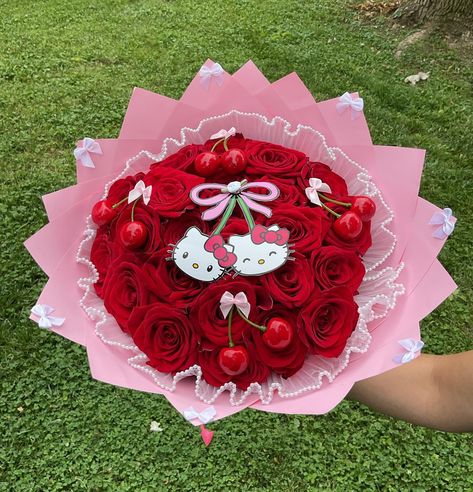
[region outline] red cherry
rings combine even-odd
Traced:
[[[194,164],[196,172],[199,176],[206,177],[210,176],[216,173],[220,165],[220,156],[214,152],[207,151],[199,154],[197,156]]]
[[[340,238],[345,240],[349,240],[357,238],[360,234],[362,230],[363,224],[361,219],[358,214],[352,211],[347,211],[334,221],[333,226],[332,226],[335,232]]]
[[[245,347],[241,346],[236,346],[232,347],[226,347],[220,350],[218,358],[218,362],[221,368],[226,374],[231,376],[238,375],[245,371],[247,369],[249,362],[249,356],[247,351]]]
[[[122,244],[127,248],[132,249],[136,249],[143,245],[147,239],[148,233],[146,227],[142,222],[136,221],[130,221],[132,222],[127,222],[122,225],[119,231],[119,238]]]
[[[92,219],[98,226],[104,225],[112,221],[116,214],[117,213],[108,200],[101,200],[94,205],[92,209]]]
[[[358,214],[363,222],[370,221],[374,215],[376,211],[376,206],[373,200],[366,196],[354,196],[351,201],[352,205],[350,210]]]
[[[293,336],[294,331],[292,325],[281,317],[275,317],[270,319],[267,325],[266,330],[263,334],[262,337],[266,345],[273,349],[282,349],[287,347],[291,343]]]
[[[221,159],[223,169],[229,174],[234,175],[238,174],[242,172],[246,169],[247,165],[247,161],[245,153],[240,149],[236,148],[232,148],[222,154]]]

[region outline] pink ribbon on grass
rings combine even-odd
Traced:
[[[190,195],[191,200],[198,205],[203,206],[211,206],[211,208],[202,213],[202,220],[213,220],[220,216],[225,210],[232,196],[239,196],[248,208],[264,215],[269,218],[272,214],[271,209],[256,202],[267,202],[275,200],[279,195],[279,189],[273,184],[266,182],[256,182],[248,183],[244,182],[232,182],[227,185],[215,183],[205,183],[197,186],[192,189]],[[219,190],[222,192],[209,198],[201,198],[199,194],[205,190]],[[264,188],[270,192],[266,194],[263,194],[247,191],[252,188]]]

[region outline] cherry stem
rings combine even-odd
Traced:
[[[217,140],[216,143],[212,146],[211,151],[211,152],[215,152],[214,151],[219,144],[223,142],[225,142],[225,138],[224,138]]]
[[[254,327],[258,329],[263,332],[264,332],[268,329],[265,326],[259,325],[249,320],[238,308],[237,311],[240,317],[249,324]]]
[[[133,204],[131,212],[131,220],[133,223],[134,219],[134,213],[136,205],[139,199],[136,199],[133,203]]]
[[[336,217],[338,218],[342,215],[340,214],[339,214],[334,211],[330,208],[328,207],[323,203],[321,203],[321,206]]]
[[[230,200],[230,201],[223,215],[221,220],[217,226],[211,234],[212,236],[218,234],[222,231],[232,214],[236,204],[236,199],[234,195]]]
[[[234,345],[232,337],[232,333],[231,331],[233,314],[234,306],[232,306],[228,316],[228,331],[229,347],[233,347]]]
[[[249,208],[244,201],[240,196],[237,196],[237,201],[239,205],[242,210],[244,217],[247,223],[250,230],[250,231],[254,228],[255,224],[255,223]]]
[[[321,193],[318,193],[320,197],[321,197],[325,200],[336,204],[339,205],[344,206],[348,208],[349,208],[353,205],[350,203],[338,201],[328,197]]]
[[[129,198],[127,197],[124,198],[118,202],[116,204],[112,205],[112,209],[113,209],[119,206],[123,203]]]
[[[211,150],[211,152],[214,152],[216,148],[219,144],[223,142],[223,144],[225,151],[228,151],[228,146],[227,141],[229,137],[225,137],[227,138],[223,138],[217,141],[216,142],[212,147]]]

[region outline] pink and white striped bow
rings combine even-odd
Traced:
[[[271,209],[256,202],[267,202],[275,200],[279,195],[279,189],[273,184],[266,182],[257,182],[249,183],[244,182],[232,182],[226,185],[215,183],[204,183],[193,188],[190,193],[191,200],[198,205],[203,206],[213,206],[202,214],[202,220],[214,220],[224,212],[231,198],[237,195],[241,198],[248,208],[264,215],[269,218],[272,214]],[[205,190],[219,190],[223,192],[212,197],[206,198],[201,198],[200,193]],[[248,191],[251,188],[264,188],[270,192],[267,194],[261,194]]]
[[[201,78],[201,83],[205,89],[209,89],[212,78],[214,78],[218,86],[221,86],[223,83],[223,73],[224,71],[222,67],[219,63],[215,63],[209,67],[204,65],[200,68],[199,75]]]
[[[79,146],[74,149],[74,156],[76,160],[80,162],[85,167],[91,168],[95,168],[95,166],[90,155],[92,153],[99,154],[101,155],[103,153],[99,143],[93,139],[88,137],[85,137],[82,142],[82,146]]]
[[[245,293],[243,292],[239,292],[234,296],[230,292],[226,291],[222,296],[220,300],[220,309],[225,319],[228,315],[234,305],[247,319],[250,313],[251,307],[249,303]]]
[[[354,98],[350,93],[346,92],[340,97],[339,96],[339,101],[336,106],[337,113],[343,113],[347,108],[351,108],[351,119],[353,120],[357,118],[363,110],[364,106],[364,102],[362,98]]]
[[[145,188],[145,183],[141,180],[136,183],[134,188],[129,192],[128,199],[128,205],[142,196],[144,202],[146,206],[150,201],[152,189],[152,184]]]

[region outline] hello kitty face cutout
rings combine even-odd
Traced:
[[[280,229],[277,225],[273,225],[266,229],[266,228],[260,225],[256,225],[251,233],[241,236],[235,235],[230,237],[228,241],[230,245],[234,246],[234,252],[237,258],[233,268],[237,273],[246,276],[261,275],[275,270],[282,266],[289,258],[290,252],[287,242],[290,232],[286,229]]]
[[[184,236],[176,245],[172,251],[172,258],[179,268],[193,278],[203,281],[208,282],[216,280],[223,275],[226,268],[235,259],[234,256],[229,257],[232,247],[223,244],[223,239],[219,236],[214,236],[211,238],[207,235],[202,233],[197,227],[192,227],[186,231]],[[213,239],[210,244],[209,239]],[[220,243],[218,238],[222,239]]]
[[[282,266],[290,258],[289,239],[289,231],[273,225],[267,228],[254,222],[251,210],[269,217],[273,214],[271,209],[257,202],[269,202],[279,197],[279,190],[275,185],[265,182],[257,182],[249,183],[245,180],[241,182],[234,181],[226,185],[214,183],[204,183],[193,188],[190,194],[192,201],[198,205],[211,207],[202,214],[202,220],[214,220],[221,215],[222,217],[210,236],[203,233],[196,227],[191,227],[180,241],[169,252],[173,254],[169,259],[173,260],[179,268],[193,278],[208,282],[216,280],[224,274],[233,272],[237,275],[253,276],[260,275],[273,271]],[[237,204],[240,207],[249,229],[248,234],[230,236],[227,243],[220,234],[231,216]],[[201,198],[200,193],[207,190],[220,192],[206,198]],[[264,188],[268,193],[259,193]],[[257,187],[258,192],[250,190]]]

